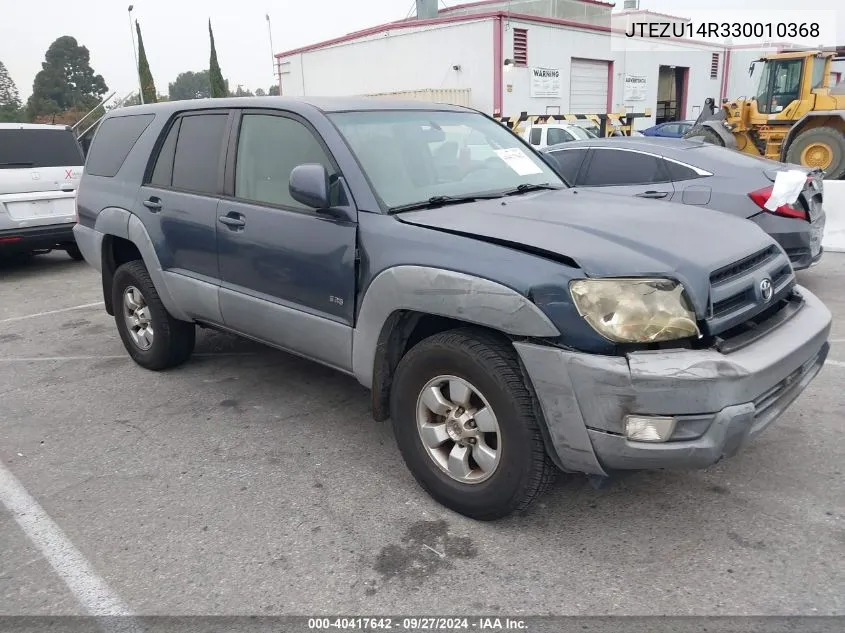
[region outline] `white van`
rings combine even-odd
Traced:
[[[0,123],[0,255],[46,252],[55,249],[65,250],[73,259],[81,260],[82,256],[76,245],[72,230],[75,223],[75,199],[84,164],[83,152],[70,126],[57,125]]]

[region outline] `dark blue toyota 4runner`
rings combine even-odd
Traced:
[[[105,302],[129,355],[142,367],[157,371],[184,363],[192,353],[197,325],[242,335],[347,372],[371,390],[374,418],[391,419],[399,448],[414,477],[439,502],[472,518],[493,519],[524,508],[539,495],[558,469],[604,477],[626,469],[703,468],[733,453],[777,418],[817,375],[827,356],[831,315],[818,298],[797,283],[785,251],[754,223],[714,211],[570,188],[530,146],[493,119],[467,108],[395,101],[241,98],[174,102],[112,110],[93,140],[78,195],[77,242],[87,261],[101,272]]]

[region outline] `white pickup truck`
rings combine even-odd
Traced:
[[[549,146],[576,140],[587,140],[591,138],[597,138],[596,134],[576,124],[561,122],[553,122],[555,123],[533,124],[529,124],[524,127],[520,133],[520,135],[533,146],[539,149]]]

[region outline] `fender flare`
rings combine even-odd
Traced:
[[[185,321],[192,322],[192,318],[183,311],[175,300],[167,285],[159,259],[149,234],[139,218],[125,209],[109,207],[99,213],[95,222],[94,230],[106,235],[110,235],[128,240],[134,244],[140,253],[158,294],[162,302],[168,311],[174,318]],[[105,277],[105,266],[102,273]]]
[[[352,364],[353,373],[359,382],[368,389],[372,388],[379,339],[388,320],[397,311],[406,310],[446,317],[491,328],[511,335],[530,337],[559,337],[560,332],[546,315],[530,300],[513,289],[493,281],[459,272],[431,267],[403,265],[390,268],[378,274],[369,285],[362,299],[353,335]]]

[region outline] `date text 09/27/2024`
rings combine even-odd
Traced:
[[[390,630],[403,632],[418,631],[486,631],[492,633],[497,633],[501,631],[520,631],[527,632],[527,624],[523,619],[504,617],[404,617],[400,618],[386,617],[320,617],[308,619],[308,629],[318,631],[344,630],[375,631]]]
[[[792,22],[703,22],[697,25],[691,22],[630,22],[625,32],[626,37],[653,38],[692,38],[696,37],[711,38],[745,37],[770,38],[819,37],[821,32],[819,23],[815,22],[800,23]]]

